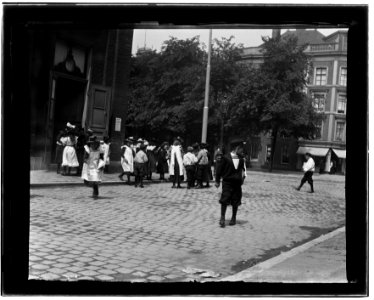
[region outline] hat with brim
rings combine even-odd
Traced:
[[[72,125],[69,121],[66,125],[67,128],[74,129],[75,127],[76,126]]]
[[[90,136],[87,142],[87,144],[89,144],[97,141],[97,137],[95,136]]]
[[[234,139],[230,141],[230,146],[233,147],[244,146],[245,143],[246,142],[241,139]]]

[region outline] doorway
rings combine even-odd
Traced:
[[[55,80],[54,101],[55,105],[54,112],[54,124],[52,144],[52,160],[55,161],[56,141],[58,133],[66,127],[67,121],[74,125],[82,125],[82,120],[84,107],[86,86],[86,81],[72,79],[66,77],[58,76]]]

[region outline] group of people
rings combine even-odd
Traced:
[[[185,175],[187,176],[187,189],[209,187],[209,183],[213,178],[211,167],[213,161],[215,173],[215,185],[218,189],[222,182],[222,191],[219,201],[221,208],[220,227],[226,227],[225,217],[227,206],[232,205],[232,215],[229,225],[235,225],[238,208],[241,204],[242,194],[242,185],[246,176],[246,162],[244,154],[244,142],[240,140],[233,140],[230,144],[230,151],[224,155],[220,148],[216,150],[212,159],[206,143],[196,143],[187,147],[185,152],[182,146],[182,139],[177,137],[171,145],[166,142],[157,147],[153,141],[149,142],[140,138],[136,140],[130,137],[125,139],[121,149],[121,163],[123,171],[118,177],[123,180],[123,176],[127,174],[127,182],[130,182],[130,176],[135,176],[135,187],[144,187],[143,182],[144,178],[152,179],[152,173],[156,171],[160,174],[160,179],[165,181],[165,173],[169,173],[173,188],[180,188]],[[102,180],[102,176],[105,166],[109,164],[109,141],[107,137],[101,143],[89,129],[86,133],[82,129],[68,123],[65,130],[58,137],[57,144],[62,152],[62,174],[69,174],[71,168],[77,168],[85,184],[93,188],[93,197],[97,198],[99,194],[99,184]],[[303,167],[304,175],[297,190],[301,189],[305,182],[310,183],[312,193],[314,191],[312,176],[316,166],[312,157],[308,152]],[[79,160],[80,156],[82,160],[81,170]]]
[[[172,182],[172,188],[182,188],[181,183],[186,179],[188,189],[193,188],[198,188],[209,187],[209,182],[214,178],[211,170],[212,158],[208,150],[208,146],[205,142],[200,144],[196,143],[187,147],[185,152],[182,146],[182,139],[178,137],[174,141],[171,146],[166,141],[156,148],[154,142],[149,142],[140,138],[137,140],[131,137],[125,139],[121,149],[121,157],[122,173],[118,176],[122,181],[125,174],[127,177],[127,183],[130,183],[130,176],[135,175],[135,187],[144,187],[143,182],[143,178],[152,179],[152,173],[155,172],[159,173],[160,179],[165,181],[165,174],[168,173]],[[216,152],[215,157],[222,155],[222,152]]]
[[[84,163],[85,150],[85,146],[93,135],[93,131],[90,129],[85,130],[80,125],[72,125],[69,121],[65,128],[57,134],[56,143],[56,154],[55,161],[57,164],[57,173],[65,176],[72,175],[81,176]],[[105,162],[105,168],[107,169],[110,163],[110,146],[109,137],[104,137],[102,141],[98,141],[100,148],[103,153],[103,158]]]

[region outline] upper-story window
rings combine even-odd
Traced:
[[[340,85],[345,86],[347,85],[347,67],[341,67],[340,74]]]
[[[327,83],[327,68],[325,67],[318,67],[317,69],[316,67],[315,80],[315,85],[326,85]]]
[[[325,111],[326,93],[314,93],[312,94],[313,100],[313,105],[317,113],[318,112],[323,112]]]
[[[345,94],[340,94],[338,95],[337,108],[337,113],[344,114],[346,113],[346,105],[347,101],[346,96]]]
[[[339,121],[337,122],[336,123],[335,140],[338,141],[343,141],[343,138],[345,122]]]

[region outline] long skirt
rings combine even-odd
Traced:
[[[78,167],[79,165],[79,164],[76,153],[75,148],[71,146],[65,146],[63,153],[63,154],[62,166],[74,167]]]
[[[222,184],[222,193],[219,202],[220,203],[224,205],[228,205],[237,206],[241,205],[242,193],[241,182],[237,182],[231,183],[233,182],[227,182],[223,181]]]
[[[197,167],[196,178],[198,181],[199,182],[208,182],[210,181],[209,177],[210,179],[209,169],[209,165],[198,165]]]

